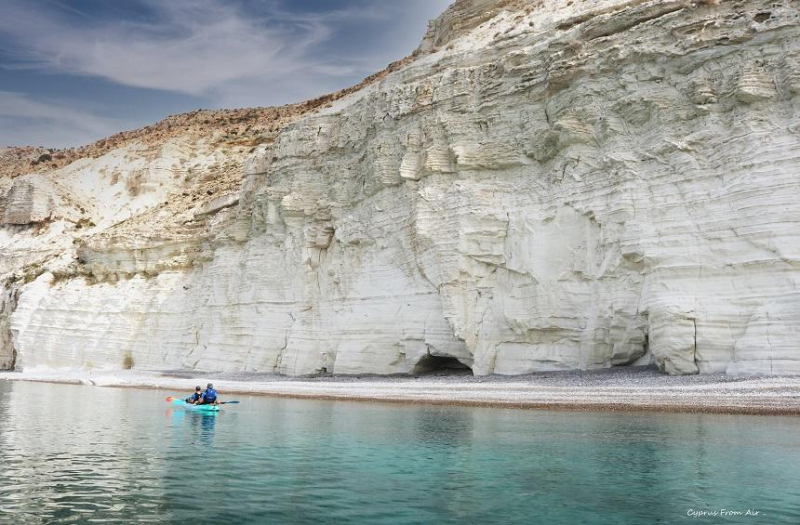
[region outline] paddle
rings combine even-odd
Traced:
[[[169,396],[164,400],[167,402],[185,402],[185,400],[181,398],[171,397],[173,396]],[[237,400],[233,401],[219,402],[218,404],[222,405],[223,404],[238,404],[241,402]]]

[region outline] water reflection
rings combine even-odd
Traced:
[[[217,419],[220,413],[214,412],[209,412],[205,413],[197,411],[191,411],[180,408],[169,408],[167,412],[168,417],[172,419],[172,426],[176,438],[184,442],[186,446],[203,445],[209,446],[213,444],[214,433]]]
[[[796,438],[800,425],[798,418],[762,418],[731,416],[651,414],[570,413],[356,404],[249,398],[214,415],[164,407],[162,392],[0,382],[0,518],[16,523],[111,521],[144,522],[296,523],[322,521],[370,523],[550,522],[557,523],[643,523],[684,521],[688,509],[751,507],[767,513],[770,523],[791,523],[800,521],[800,447]]]
[[[3,397],[8,399],[0,431],[0,515],[13,518],[14,523],[38,523],[42,520],[70,523],[90,520],[124,511],[146,521],[155,521],[166,512],[161,502],[160,462],[150,453],[147,444],[142,441],[139,427],[130,414],[133,401],[127,392],[113,389],[101,390],[85,387],[53,385],[28,385],[0,382]]]

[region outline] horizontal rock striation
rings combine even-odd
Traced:
[[[138,368],[276,372],[289,375],[414,373],[434,366],[469,366],[475,374],[518,374],[546,370],[587,369],[655,362],[666,373],[800,374],[800,342],[798,338],[800,259],[800,7],[791,0],[720,2],[680,0],[522,1],[458,0],[431,28],[416,57],[377,80],[281,125],[251,152],[170,140],[157,150],[130,145],[60,169],[39,189],[20,178],[4,186],[3,217],[13,214],[0,234],[0,250],[16,261],[3,269],[18,288],[14,307],[3,310],[19,368]]]

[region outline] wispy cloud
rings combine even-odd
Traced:
[[[237,4],[218,0],[138,0],[150,15],[146,20],[104,20],[88,25],[76,25],[57,10],[36,9],[36,5],[18,0],[5,0],[0,21],[0,32],[10,37],[16,45],[15,57],[18,65],[66,73],[98,76],[126,86],[174,91],[197,96],[225,92],[225,84],[236,81],[271,80],[279,77],[308,75],[339,76],[354,73],[353,63],[346,59],[337,64],[314,55],[341,25],[385,19],[397,13],[391,2],[375,2],[367,5],[357,4],[322,13],[285,11],[278,2],[266,3],[258,14],[241,12]],[[365,42],[364,52],[369,54],[371,46]],[[386,59],[398,59],[402,56],[393,56]]]
[[[270,105],[299,101],[348,86],[411,51],[424,29],[424,20],[445,7],[449,0],[338,0],[321,9],[315,4],[291,0],[131,0],[125,3],[101,3],[103,10],[79,10],[60,0],[3,0],[0,9],[0,66],[10,75],[15,68],[43,72],[57,82],[60,75],[99,79],[114,85],[181,94],[208,107],[236,107]],[[4,128],[1,136],[6,143],[11,133],[14,143],[22,143],[41,127],[33,120],[24,130],[20,127],[23,116],[16,116],[17,133]],[[71,131],[46,133],[33,143],[60,143]],[[102,127],[96,117],[91,125],[83,125],[72,144]],[[83,116],[92,119],[95,109]],[[106,105],[105,111],[113,111],[113,105]],[[41,101],[44,108],[52,102]]]
[[[243,16],[234,9],[214,0],[172,0],[168,2],[146,2],[152,13],[153,22],[110,20],[91,26],[73,26],[54,11],[46,12],[12,0],[4,9],[4,16],[0,17],[0,31],[11,36],[18,45],[17,60],[30,66],[74,74],[94,75],[128,86],[176,91],[194,95],[201,95],[237,79],[260,75],[271,70],[291,71],[304,65],[304,53],[309,47],[325,38],[328,29],[321,23],[292,23],[288,25],[275,21],[268,27]]]
[[[41,145],[49,147],[62,147],[90,142],[119,131],[119,122],[81,111],[63,105],[32,100],[24,94],[0,91],[0,147],[18,145]]]

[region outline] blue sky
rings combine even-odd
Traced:
[[[0,0],[0,146],[14,145],[71,146],[84,144],[118,131],[139,127],[173,114],[200,108],[225,108],[274,105],[297,102],[355,84],[364,77],[409,54],[418,45],[429,20],[439,15],[451,0]]]

